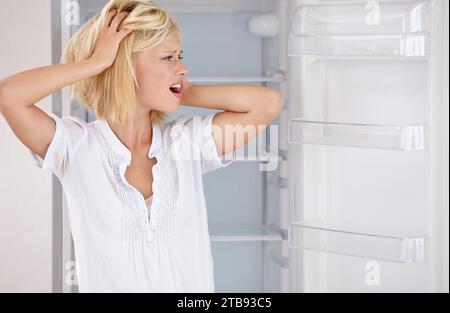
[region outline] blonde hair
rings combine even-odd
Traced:
[[[72,84],[71,100],[77,99],[89,110],[94,111],[98,119],[108,119],[123,125],[130,111],[135,108],[140,98],[141,90],[136,78],[133,62],[135,53],[141,52],[159,45],[163,40],[174,32],[179,32],[180,28],[171,16],[150,0],[110,0],[99,13],[86,22],[78,32],[73,36],[64,49],[62,63],[74,63],[88,59],[93,52],[102,27],[106,21],[108,13],[112,10],[118,9],[118,13],[126,11],[130,13],[122,23],[118,30],[125,28],[134,30],[123,39],[118,50],[117,56],[113,65],[100,74]],[[167,117],[165,113],[154,110],[151,115],[152,122],[159,123],[163,122]]]

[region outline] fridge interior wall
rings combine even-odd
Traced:
[[[291,137],[303,145],[290,145],[297,162],[292,162],[296,178],[293,185],[294,198],[294,220],[311,223],[316,227],[325,226],[323,231],[313,228],[298,234],[298,245],[312,244],[309,249],[302,250],[302,290],[308,292],[424,292],[433,290],[435,281],[430,254],[430,246],[426,238],[437,239],[433,234],[433,228],[432,179],[429,128],[432,122],[432,110],[439,102],[433,101],[431,86],[434,68],[428,44],[440,39],[438,31],[435,38],[428,37],[431,32],[425,34],[425,40],[431,40],[418,50],[425,55],[410,57],[399,54],[395,47],[402,45],[403,32],[410,30],[406,21],[410,9],[424,1],[394,1],[380,2],[381,22],[377,28],[366,25],[367,1],[361,1],[359,10],[350,2],[328,1],[293,1],[294,7],[303,14],[293,19],[294,28],[291,33],[299,32],[291,38],[291,54],[299,53],[291,59],[291,86],[298,81],[298,88],[290,89],[292,118],[301,117],[302,122],[291,124]],[[402,238],[425,236],[426,262],[401,263],[383,260],[383,256],[394,255],[401,261],[401,251],[387,251],[388,246],[381,244],[376,252],[362,245],[394,240],[381,235]],[[401,126],[405,125],[421,125],[426,146],[415,151],[406,151],[398,141],[387,142],[396,130],[401,138]],[[392,37],[372,36],[378,32],[397,33],[397,45],[386,45]],[[380,257],[366,258],[344,255],[359,252]],[[304,121],[333,122],[337,125],[316,124],[303,125]],[[419,20],[425,28],[433,21],[426,17]],[[399,12],[398,7],[406,4],[407,11]],[[324,253],[323,248],[336,253]],[[324,241],[328,246],[320,246]]]
[[[280,244],[281,236],[276,234],[269,241],[260,239],[263,232],[261,226],[266,224],[276,229],[278,225],[278,189],[274,184],[267,184],[267,173],[259,171],[260,162],[237,161],[230,166],[204,176],[204,190],[207,204],[209,229],[212,236],[212,250],[216,287],[216,292],[278,292],[280,288],[279,265],[272,256],[280,255]],[[277,69],[278,51],[276,38],[263,39],[249,32],[248,22],[251,17],[259,15],[266,11],[276,10],[276,1],[236,1],[232,3],[221,1],[167,1],[154,1],[166,9],[175,17],[181,28],[181,45],[185,52],[183,61],[189,70],[187,79],[221,77],[262,77],[267,69]],[[107,1],[80,0],[79,4],[82,24],[100,10]],[[79,103],[73,102],[71,114],[85,119],[89,122],[95,121],[95,114],[88,112]],[[204,115],[213,111],[183,107],[176,113],[170,113],[168,120],[172,120],[182,114]],[[264,85],[277,89],[277,83],[257,83],[249,81],[249,84]],[[79,27],[73,26],[71,31],[72,35]],[[205,84],[221,84],[213,81]],[[213,240],[218,236],[222,240]],[[244,153],[243,149],[237,153]]]

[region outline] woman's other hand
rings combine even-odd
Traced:
[[[187,81],[186,78],[183,78],[181,93],[182,95],[182,100],[183,102],[186,98],[187,100],[188,92],[194,85]]]

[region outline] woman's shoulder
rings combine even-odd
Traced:
[[[182,140],[182,141],[193,142],[196,138],[200,138],[202,135],[202,131],[204,132],[205,117],[197,115],[184,113],[186,114],[182,114],[170,121],[165,123],[161,126],[163,137],[165,141],[171,143]]]
[[[163,135],[165,148],[179,159],[187,156],[193,160],[201,161],[201,168],[202,174],[204,174],[229,165],[235,160],[235,153],[231,154],[224,158],[219,157],[212,130],[214,117],[221,112],[213,112],[202,116],[191,114],[183,114],[163,126]]]
[[[190,114],[184,113],[175,118],[171,121],[167,122],[162,125],[162,130],[169,135],[175,136],[180,134],[191,135],[197,132],[201,135],[201,131],[210,131],[210,128],[213,118],[218,112],[214,112],[206,115],[200,115]],[[209,134],[202,134],[204,135],[210,135]]]
[[[80,142],[85,140],[88,135],[89,125],[87,122],[80,118],[75,116],[65,116],[60,118],[58,123],[61,128],[62,133],[68,141],[68,144],[75,145],[80,144]]]

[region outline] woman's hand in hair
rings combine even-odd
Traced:
[[[117,15],[117,10],[113,10],[109,12],[104,24],[102,27],[99,37],[95,45],[94,51],[90,58],[90,60],[94,62],[100,66],[103,70],[103,71],[110,67],[115,61],[119,47],[121,42],[132,30],[127,29],[123,29],[118,31],[119,26],[127,16],[128,16],[129,12],[123,12]]]

